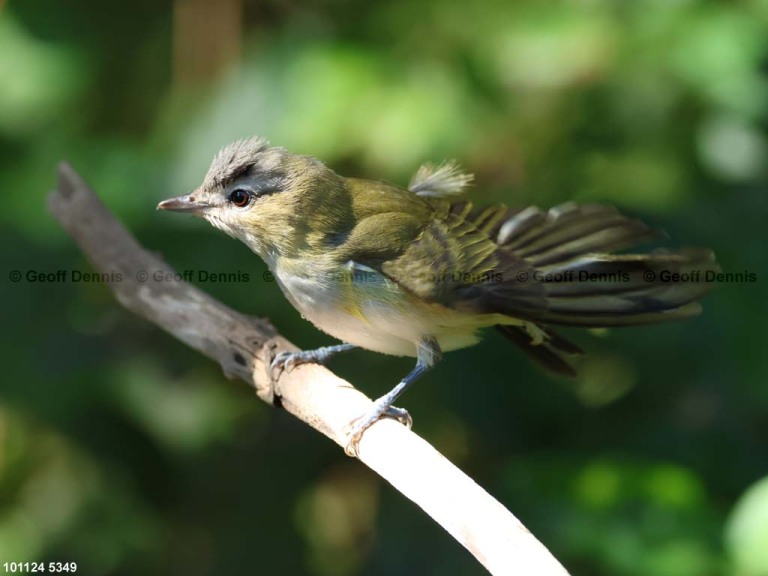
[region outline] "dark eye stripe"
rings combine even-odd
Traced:
[[[281,191],[283,189],[279,185],[275,185],[269,187],[261,188],[256,191],[256,196],[261,196],[276,193]]]

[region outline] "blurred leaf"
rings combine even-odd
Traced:
[[[759,76],[759,67],[768,45],[768,25],[765,20],[753,18],[749,13],[736,10],[732,5],[727,7],[712,5],[701,10],[697,16],[685,22],[678,39],[676,48],[670,52],[671,63],[681,76],[703,92],[714,103],[723,106],[730,111],[753,118],[759,114],[765,112],[765,99],[760,95],[765,93],[766,79]]]
[[[727,180],[737,181],[757,179],[762,176],[768,176],[768,140],[755,126],[745,122],[736,117],[723,115],[710,118],[701,126],[698,140],[700,153],[704,162],[713,173]]]
[[[83,65],[75,55],[64,47],[47,44],[35,38],[6,10],[0,18],[0,76],[3,80],[0,92],[0,135],[27,138],[46,130],[73,101],[83,86],[84,75]]]
[[[768,478],[764,478],[753,485],[743,494],[732,510],[725,528],[725,541],[729,554],[734,566],[734,575],[739,576],[763,576],[768,573],[768,555],[765,550],[768,545]]]

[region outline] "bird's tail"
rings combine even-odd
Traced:
[[[543,368],[555,374],[570,377],[576,377],[576,372],[567,359],[572,356],[584,354],[582,349],[553,330],[539,326],[538,328],[544,337],[540,342],[534,340],[529,332],[525,327],[510,325],[498,325],[497,329],[507,338],[517,346],[534,362]]]
[[[545,325],[559,325],[585,327],[606,327],[638,325],[694,316],[702,310],[698,301],[712,287],[719,268],[711,251],[696,248],[635,254],[612,254],[664,235],[639,221],[625,217],[612,207],[599,205],[579,206],[569,203],[545,212],[533,207],[505,217],[489,233],[496,241],[502,263],[504,282],[490,290],[496,309],[512,317],[526,320],[546,332],[542,344],[532,340],[523,328],[500,325],[501,331],[540,364],[562,374],[573,372],[563,358],[579,350]]]
[[[504,273],[504,291],[536,293],[538,305],[527,311],[510,311],[512,316],[534,319],[543,323],[587,327],[624,326],[651,323],[696,315],[701,310],[697,300],[712,287],[715,274],[719,269],[711,250],[691,248],[674,251],[658,250],[643,254],[614,254],[610,253],[662,236],[659,231],[651,229],[638,220],[627,218],[611,207],[599,205],[581,206],[566,204],[545,213],[537,209],[526,210],[508,218],[499,226],[496,237],[500,254],[506,254],[515,274]]]

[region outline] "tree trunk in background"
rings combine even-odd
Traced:
[[[242,40],[242,0],[218,0],[214,2],[207,0],[175,0],[173,17],[174,83],[176,87],[194,84],[206,84],[216,80],[240,59]],[[4,1],[0,0],[0,9]]]

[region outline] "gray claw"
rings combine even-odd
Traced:
[[[282,352],[276,355],[270,366],[270,370],[281,369],[286,369],[291,370],[298,365],[308,363],[315,363],[322,364],[337,354],[341,352],[347,351],[355,348],[355,346],[347,343],[338,345],[323,347],[317,349],[292,352]]]
[[[277,354],[270,364],[270,371],[273,372],[278,369],[281,372],[286,369],[289,371],[293,369],[296,363],[296,361],[294,357],[296,353],[283,351]]]
[[[406,410],[392,406],[389,406],[377,400],[371,410],[350,422],[345,429],[348,433],[348,441],[345,447],[345,453],[351,457],[358,457],[358,444],[364,432],[377,421],[383,417],[393,418],[410,429],[413,422],[412,418]]]
[[[383,416],[394,419],[398,421],[405,426],[411,430],[413,424],[413,420],[411,416],[407,410],[399,408],[394,406],[390,406],[389,409],[384,412]]]

